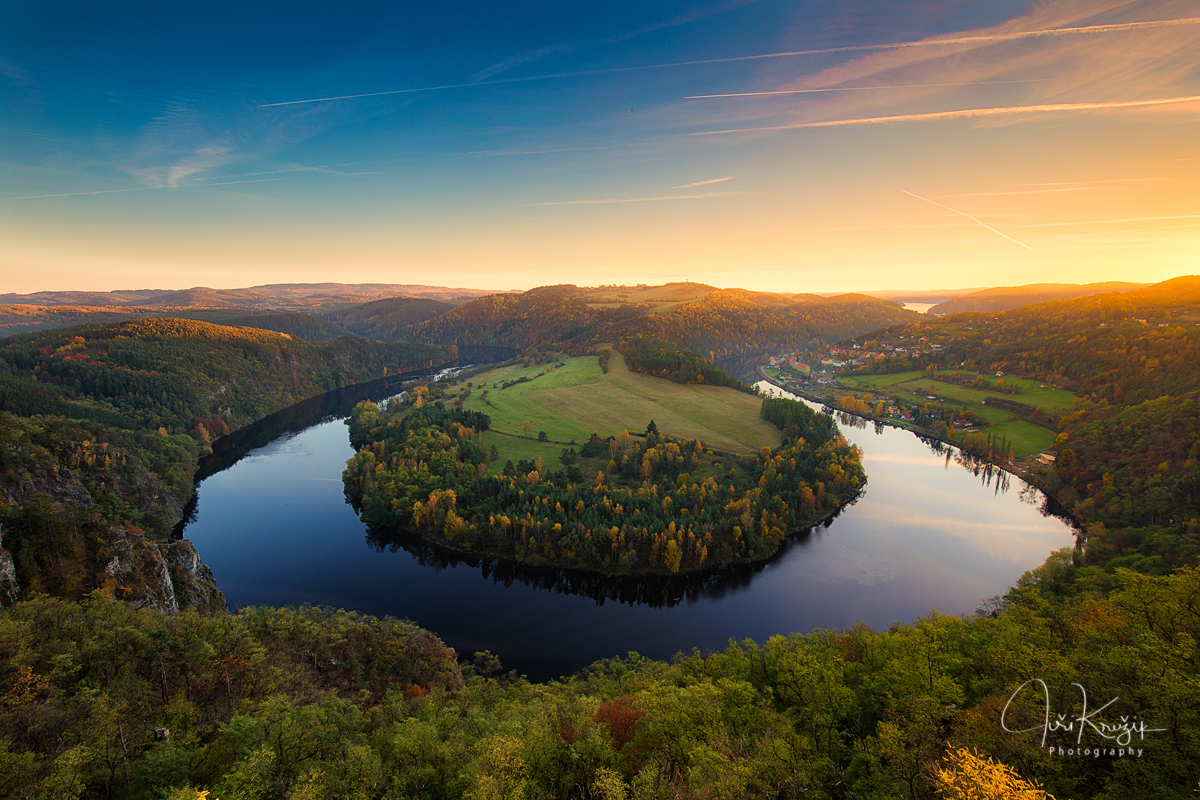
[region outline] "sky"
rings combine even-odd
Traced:
[[[956,288],[1041,282],[1154,281],[1200,272],[1200,5],[1194,0],[735,0],[563,2],[205,2],[0,0],[0,292],[245,286],[287,282],[382,282],[513,290],[561,282],[588,285],[682,281],[786,292]]]

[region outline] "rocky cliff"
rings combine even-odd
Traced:
[[[174,471],[174,487],[158,476],[166,471],[161,460],[151,470],[141,459],[151,452],[135,438],[138,434],[105,431],[50,417],[21,418],[0,412],[0,605],[10,606],[33,592],[77,598],[101,588],[138,606],[173,612],[188,608],[224,612],[225,600],[191,542],[171,540],[172,525],[180,519],[191,488],[188,478],[196,467],[180,449],[182,463]]]
[[[201,562],[196,548],[186,539],[169,542],[156,542],[148,538],[139,529],[115,526],[100,549],[98,562],[103,564],[100,577],[101,586],[113,592],[114,596],[128,600],[136,606],[171,612],[192,608],[207,611],[225,611],[224,595],[219,591],[210,568]]]

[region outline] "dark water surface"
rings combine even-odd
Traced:
[[[860,619],[875,628],[913,619],[934,609],[951,614],[972,613],[983,599],[1003,592],[1026,570],[1041,563],[1052,550],[1074,544],[1072,528],[1042,511],[1043,497],[1013,477],[962,465],[956,450],[937,452],[913,434],[896,429],[840,425],[849,440],[863,448],[869,482],[865,495],[828,525],[799,535],[770,563],[692,578],[625,581],[554,571],[532,572],[489,562],[455,560],[408,538],[367,530],[344,499],[340,474],[352,452],[342,420],[354,401],[372,392],[362,389],[260,422],[257,433],[226,449],[202,468],[197,507],[183,533],[196,544],[232,606],[312,603],[407,618],[433,631],[461,653],[489,648],[506,664],[538,680],[570,673],[598,659],[633,652],[664,659],[679,651],[723,648],[729,640],[849,626]],[[395,391],[376,386],[375,400]]]

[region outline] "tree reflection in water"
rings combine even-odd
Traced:
[[[414,557],[418,564],[436,571],[461,565],[480,569],[483,577],[508,588],[515,582],[540,590],[589,597],[601,606],[610,601],[634,606],[643,605],[655,608],[676,606],[686,600],[689,604],[703,598],[718,599],[748,587],[756,574],[784,558],[793,547],[800,546],[814,533],[826,530],[843,510],[839,511],[817,526],[793,534],[773,557],[758,563],[725,565],[697,572],[675,575],[612,576],[593,572],[552,567],[539,568],[516,564],[493,557],[467,554],[449,550],[428,542],[411,532],[374,526],[367,526],[366,543],[377,552],[397,552],[402,549]]]

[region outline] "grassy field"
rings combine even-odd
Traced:
[[[1015,457],[1021,458],[1037,453],[1053,445],[1055,434],[1051,430],[1015,417],[1013,413],[982,402],[991,397],[998,397],[1033,407],[1041,407],[1052,413],[1072,408],[1076,398],[1073,393],[1028,380],[1009,376],[1003,377],[1006,384],[1019,386],[1022,390],[1019,394],[1011,395],[985,389],[976,389],[926,377],[919,370],[895,374],[855,376],[842,379],[843,385],[857,392],[885,394],[902,402],[920,404],[930,402],[965,406],[988,424],[987,430],[998,435],[1006,435],[1013,445]],[[996,376],[982,376],[994,386],[997,380]],[[978,373],[962,372],[964,376],[974,380]]]
[[[925,377],[918,370],[894,374],[853,376],[843,379],[844,384],[865,390],[898,392],[922,398],[930,394],[942,397],[950,397],[976,403],[989,396],[1001,396],[1032,407],[1040,406],[1051,412],[1070,409],[1077,398],[1071,392],[1029,380],[1010,376],[1003,377],[1006,384],[1019,386],[1022,390],[1019,394],[1011,395],[999,393],[994,390],[975,389]],[[973,379],[978,377],[978,373],[962,372],[963,376]],[[983,376],[991,383],[995,385],[997,378],[993,376]]]
[[[1012,445],[1015,457],[1021,458],[1041,452],[1053,445],[1056,437],[1054,432],[1042,427],[1023,420],[1012,420],[991,425],[988,430],[998,436],[1007,436],[1008,440]]]
[[[859,376],[843,379],[843,383],[860,385],[865,388],[886,388],[922,377],[920,370],[899,373],[878,375],[869,375]]]
[[[494,445],[501,454],[500,458],[489,463],[488,468],[489,474],[494,474],[502,469],[506,460],[510,459],[515,463],[525,459],[533,461],[541,457],[551,471],[561,468],[560,455],[565,446],[559,443],[547,443],[516,436],[507,435],[494,431],[486,431],[483,436],[483,444],[485,451]]]
[[[653,419],[664,434],[681,439],[699,439],[709,448],[730,452],[753,452],[763,445],[777,447],[781,440],[777,428],[759,417],[761,399],[726,387],[684,385],[627,371],[621,354],[613,352],[607,375],[600,371],[596,357],[562,358],[565,365],[542,375],[545,365],[526,368],[514,366],[473,376],[474,388],[464,407],[490,415],[493,429],[484,439],[488,448],[494,443],[504,459],[534,458],[539,455],[557,467],[559,452],[572,441],[581,446],[594,432],[603,436],[619,434],[623,430],[640,434]],[[544,430],[552,444],[538,443],[522,437],[525,421],[532,421],[534,435]],[[533,379],[501,390],[501,383],[524,375]],[[486,404],[481,394],[488,392]]]

